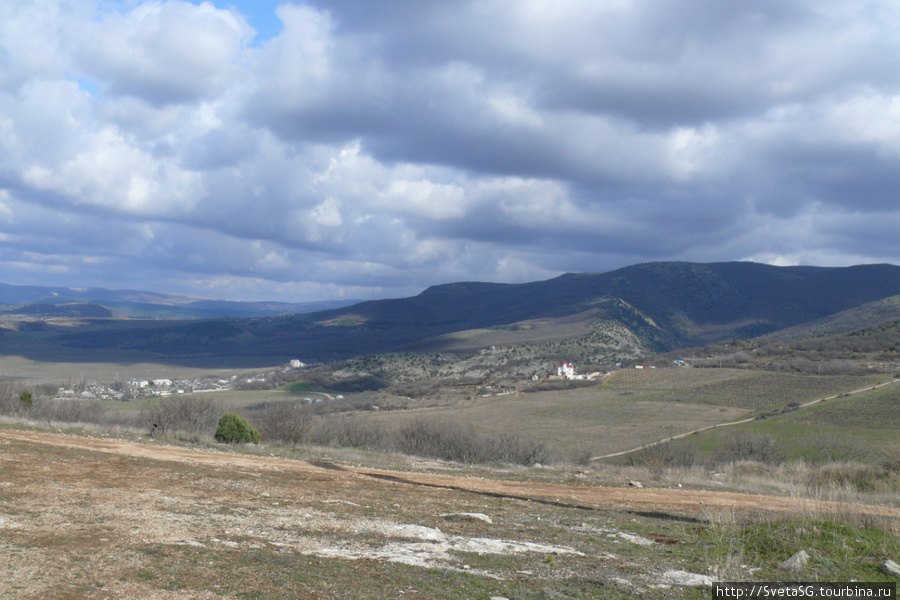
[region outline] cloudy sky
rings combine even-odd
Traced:
[[[900,4],[893,0],[310,0],[299,2],[268,0],[0,0],[0,282],[141,289],[216,298],[288,300],[394,297],[414,294],[431,284],[463,280],[518,282],[548,278],[567,271],[600,271],[656,260],[737,261],[834,266],[900,260]]]

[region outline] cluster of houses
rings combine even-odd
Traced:
[[[60,388],[56,396],[57,399],[107,400],[124,400],[126,393],[120,389],[116,389],[106,384],[97,383],[88,385],[82,390],[78,391],[74,389],[64,388]]]
[[[588,374],[576,374],[575,370],[575,366],[567,361],[556,365],[556,375],[548,375],[547,379],[554,380],[554,379],[569,380],[593,380],[601,378],[606,374],[598,372]],[[650,369],[656,369],[656,365],[648,365],[640,362],[633,365],[636,370]],[[680,359],[672,361],[675,367],[686,367],[691,365]],[[616,367],[621,368],[621,363],[616,363]],[[533,379],[539,379],[536,375]]]
[[[576,374],[574,365],[566,361],[556,366],[556,376],[552,375],[548,376],[548,379],[578,380],[588,380],[592,381],[596,379],[601,378],[603,374],[599,372],[594,372],[590,374]]]
[[[56,395],[56,399],[109,400],[129,400],[149,397],[191,393],[218,392],[232,390],[241,385],[258,383],[265,384],[272,373],[263,373],[248,377],[240,377],[236,375],[226,378],[207,377],[192,379],[171,379],[167,378],[149,379],[131,379],[115,384],[97,383],[73,387],[60,387]],[[282,369],[286,370],[304,368],[307,364],[296,359],[291,361]]]
[[[209,377],[190,380],[186,379],[176,380],[165,378],[146,380],[131,379],[126,382],[130,389],[135,392],[137,396],[165,396],[175,394],[213,392],[229,390],[233,389],[238,377],[233,376],[224,379]]]
[[[236,375],[226,379],[208,378],[174,380],[166,378],[155,379],[151,380],[131,379],[119,384],[95,383],[74,389],[65,387],[60,387],[56,395],[56,399],[111,400],[126,400],[156,396],[166,396],[176,394],[223,391],[233,389],[237,379]]]

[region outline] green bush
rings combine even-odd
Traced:
[[[261,438],[259,431],[255,428],[244,418],[238,415],[231,413],[226,413],[220,418],[215,435],[215,439],[220,442],[231,443],[259,443]]]

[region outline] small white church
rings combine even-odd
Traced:
[[[573,365],[567,362],[563,362],[562,364],[557,365],[557,376],[569,379],[575,378],[575,369]]]

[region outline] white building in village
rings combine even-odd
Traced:
[[[567,362],[563,362],[562,364],[557,365],[557,376],[569,379],[575,378],[575,369],[573,365]]]

